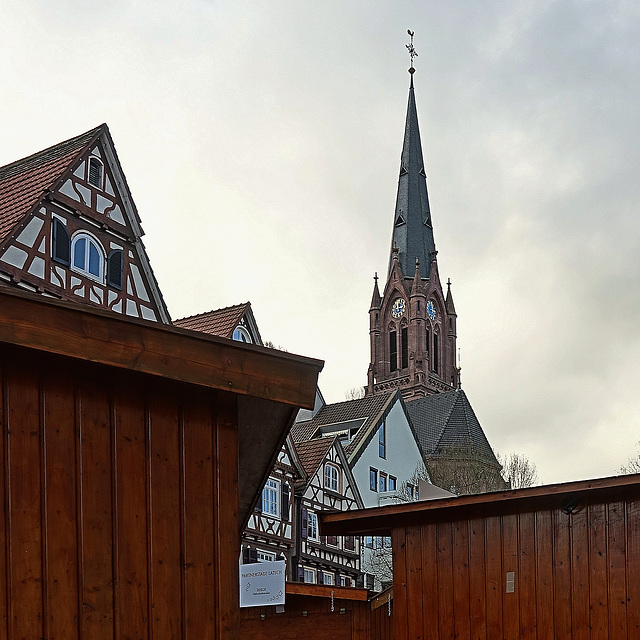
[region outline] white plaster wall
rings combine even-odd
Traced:
[[[422,460],[419,449],[399,400],[398,400],[386,417],[386,455],[384,459],[379,456],[378,437],[377,432],[358,460],[353,469],[353,474],[360,491],[365,507],[373,507],[378,506],[379,493],[372,491],[369,487],[369,468],[373,467],[396,477],[398,488],[405,481],[409,480]]]

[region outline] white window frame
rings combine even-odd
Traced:
[[[335,492],[340,492],[340,470],[337,465],[329,462],[325,464],[324,483],[325,488]]]
[[[105,271],[105,252],[99,240],[92,235],[85,231],[77,231],[71,239],[70,266],[71,270],[104,285]],[[89,271],[90,253],[90,245],[94,246],[98,252],[99,264],[99,273],[95,274]],[[75,263],[75,251],[77,243],[83,239],[86,241],[84,261],[84,265],[80,266]]]
[[[316,570],[307,567],[303,567],[303,579],[304,583],[309,583],[311,584],[316,583]],[[311,580],[306,579],[309,577]]]
[[[253,342],[251,336],[247,330],[243,327],[239,325],[235,329],[232,336],[233,340],[245,343],[252,344]]]
[[[316,513],[308,511],[307,516],[307,539],[315,541],[319,541],[319,536],[318,517]]]
[[[323,571],[323,584],[325,585],[329,585],[333,586],[335,582],[335,578],[334,574],[326,572]]]
[[[270,562],[275,561],[276,556],[275,553],[264,551],[260,549],[256,549],[258,562]]]
[[[262,514],[276,518],[280,518],[281,511],[281,507],[280,503],[281,499],[281,485],[280,480],[270,477],[267,481],[262,492]]]

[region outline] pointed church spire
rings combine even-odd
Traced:
[[[429,270],[435,248],[427,188],[427,184],[418,123],[413,81],[413,63],[410,69],[411,78],[399,177],[393,229],[392,246],[397,246],[399,251],[398,260],[403,273],[408,275],[417,258]],[[389,263],[389,273],[393,263],[393,256]],[[430,276],[427,271],[423,277]],[[412,62],[415,54],[413,49]]]
[[[376,309],[380,309],[382,301],[379,290],[378,285],[378,276],[376,271],[374,278],[374,287],[371,304],[370,310]]]
[[[411,292],[412,296],[422,293],[422,285],[419,266],[419,260],[420,259],[416,258],[415,263],[415,271],[413,284]]]
[[[449,278],[447,281],[447,290],[446,299],[445,303],[447,312],[451,315],[457,315],[456,313],[452,295],[451,290],[451,281]]]

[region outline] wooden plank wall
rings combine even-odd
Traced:
[[[37,355],[18,348],[0,348],[0,501],[3,517],[0,527],[0,637],[9,640],[28,638],[60,639],[89,638],[170,640],[237,637],[237,444],[235,396],[58,357]]]
[[[303,638],[307,640],[393,640],[392,625],[387,604],[372,610],[371,601],[360,601],[334,598],[334,611],[331,611],[331,598],[323,597],[287,594],[284,613],[277,614],[274,606],[241,609],[240,637],[255,640],[298,640]]]
[[[556,638],[633,640],[640,637],[640,498],[623,501],[580,505],[570,516],[558,509],[449,522],[431,523],[393,530],[395,607],[394,624],[396,637],[429,640],[449,638],[484,640],[499,638],[507,640],[552,640]],[[513,571],[513,591],[507,590],[507,575]]]

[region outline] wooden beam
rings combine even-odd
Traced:
[[[332,585],[321,585],[305,583],[291,582],[286,582],[286,594],[311,596],[327,598],[331,598],[332,591],[335,599],[362,601],[367,601],[369,592],[365,589]]]
[[[241,343],[209,335],[127,317],[83,305],[51,300],[26,292],[3,289],[0,293],[0,342],[141,372],[203,386],[266,399],[298,407],[313,408],[318,375],[324,365],[322,361],[289,354],[281,351]]]

